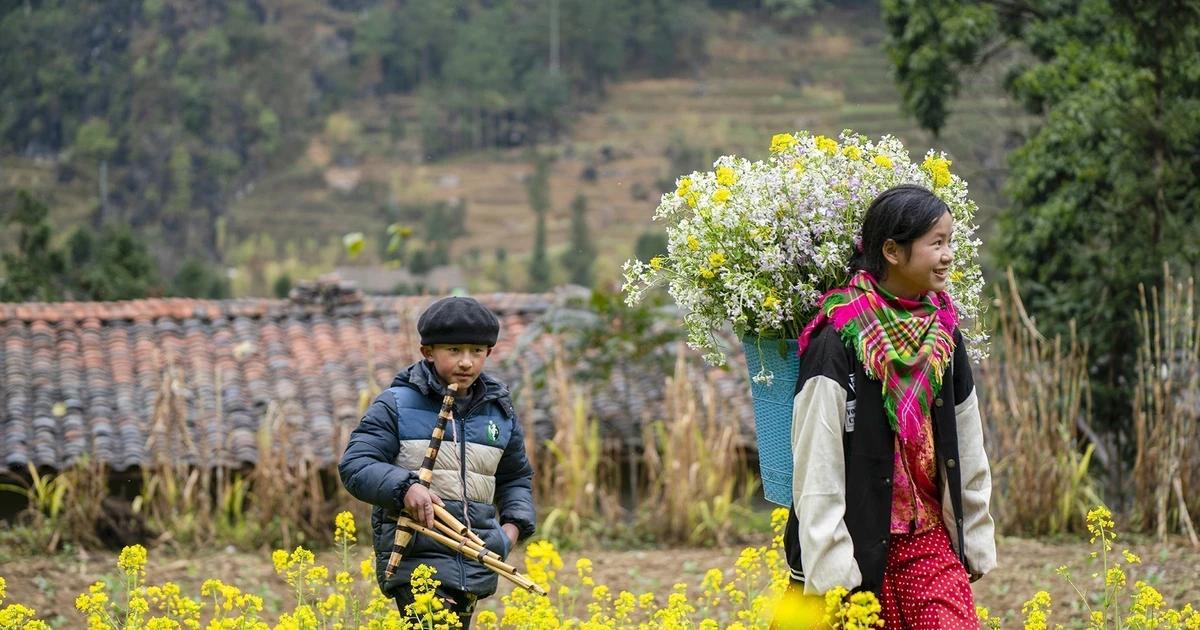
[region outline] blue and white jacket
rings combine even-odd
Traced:
[[[412,570],[422,563],[437,569],[436,578],[445,586],[486,598],[496,591],[497,575],[475,560],[470,560],[417,533],[394,576],[384,581],[384,571],[394,540],[397,517],[403,506],[403,498],[417,478],[446,389],[428,361],[419,361],[397,374],[390,387],[375,399],[352,434],[339,466],[340,478],[351,495],[375,506],[372,515],[377,579],[383,592],[392,596],[408,585]],[[523,540],[534,533],[535,514],[532,496],[532,470],[526,455],[523,433],[506,386],[486,374],[481,374],[468,395],[459,399],[434,466],[431,491],[444,500],[446,509],[466,524],[465,512],[472,530],[483,539],[487,548],[506,558],[511,546],[500,525],[507,522],[516,525]]]

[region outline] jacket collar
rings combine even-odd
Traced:
[[[394,378],[391,384],[392,387],[402,386],[417,390],[423,395],[440,399],[446,395],[447,391],[445,386],[437,375],[431,363],[425,360],[420,360],[399,372]],[[483,394],[471,396],[471,404],[476,405],[496,400],[508,418],[515,418],[515,413],[510,392],[504,384],[483,372],[471,388],[483,386]]]

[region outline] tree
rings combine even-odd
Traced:
[[[15,252],[5,252],[2,257],[5,274],[0,280],[0,301],[12,302],[27,301],[56,301],[62,299],[63,289],[63,274],[67,268],[66,259],[62,251],[52,248],[50,243],[53,233],[46,206],[24,190],[18,192],[15,206],[8,214],[6,221],[17,229],[17,248]]]
[[[535,167],[534,172],[527,182],[527,189],[530,205],[536,216],[536,226],[534,246],[528,270],[530,291],[538,292],[547,290],[551,283],[551,272],[547,255],[546,230],[546,216],[550,209],[549,188],[549,175],[550,161],[548,157],[538,154],[535,158]]]
[[[229,296],[229,282],[215,268],[196,259],[188,259],[180,267],[173,280],[171,291],[172,295],[196,297],[211,299],[221,299]],[[274,288],[277,294],[280,290],[279,283],[280,279],[286,280],[290,286],[290,281],[285,274],[276,281]],[[282,297],[286,297],[286,290]]]
[[[1128,387],[1138,333],[1133,315],[1139,302],[1138,284],[1155,285],[1166,261],[1195,274],[1200,256],[1200,185],[1200,116],[1200,3],[1195,0],[1041,0],[969,2],[961,0],[885,0],[883,7],[889,34],[886,46],[896,70],[905,105],[923,126],[935,132],[943,126],[962,76],[986,63],[1005,61],[1010,65],[1005,90],[1039,120],[1035,129],[1009,157],[1011,171],[1006,190],[1013,204],[1003,212],[994,251],[1002,265],[1011,265],[1022,283],[1026,301],[1044,330],[1063,333],[1073,319],[1094,353],[1093,373],[1102,375],[1098,408],[1107,426],[1118,426],[1129,410]]]
[[[580,193],[572,203],[572,211],[569,249],[562,254],[562,265],[567,271],[570,282],[591,288],[593,281],[593,266],[596,255],[596,249],[591,239],[590,231],[586,219],[587,199]]]

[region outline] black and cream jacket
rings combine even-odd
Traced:
[[[895,439],[884,412],[881,383],[867,376],[862,365],[832,326],[827,326],[815,335],[803,358],[795,392],[791,438],[794,458],[792,510],[785,534],[785,548],[794,581],[804,582],[804,592],[819,594],[837,586],[880,592],[890,536]],[[991,474],[984,449],[979,404],[965,347],[960,333],[956,330],[954,355],[932,409],[938,478],[943,490],[942,517],[955,551],[969,573],[984,574],[996,567],[994,522],[990,514]]]

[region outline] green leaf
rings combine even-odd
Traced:
[[[354,232],[343,235],[343,242],[347,255],[351,258],[356,258],[362,251],[365,245],[365,241],[363,233],[359,232]]]

